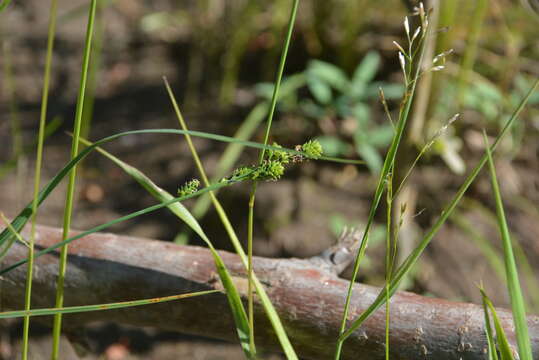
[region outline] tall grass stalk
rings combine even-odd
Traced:
[[[83,107],[83,111],[81,125],[81,137],[87,138],[89,137],[93,116],[97,85],[99,78],[99,70],[101,65],[101,61],[103,45],[104,29],[103,12],[106,5],[103,0],[99,0],[97,4],[95,22],[95,34],[93,37],[87,83]]]
[[[81,75],[78,97],[77,102],[74,127],[71,151],[71,160],[77,156],[85,97],[85,93],[88,74],[92,40],[96,9],[97,5],[97,0],[92,0],[89,11]],[[64,211],[63,228],[62,240],[68,239],[70,229],[76,177],[76,164],[70,172]],[[60,257],[59,272],[57,282],[57,287],[55,307],[59,308],[63,306],[64,292],[64,283],[67,259],[68,249],[67,245],[61,248]],[[51,357],[54,360],[59,358],[59,348],[61,332],[61,327],[62,315],[58,314],[54,316],[53,333],[53,343]]]
[[[526,318],[526,313],[524,300],[519,279],[518,272],[512,247],[512,243],[506,219],[502,200],[494,164],[486,135],[484,134],[485,141],[491,180],[496,206],[496,211],[498,218],[499,229],[503,244],[505,265],[508,290],[511,301],[513,316],[513,320],[515,325],[517,342],[521,360],[532,360],[532,355],[531,346]]]
[[[275,110],[287,55],[298,9],[299,0],[294,0],[290,14],[287,32],[280,60],[268,115],[266,128],[263,145],[268,145],[268,142]],[[254,349],[254,334],[253,285],[253,270],[252,257],[253,237],[255,196],[257,187],[257,181],[253,181],[248,206],[248,254],[248,313],[251,332],[250,337],[253,342],[251,345]],[[260,150],[258,162],[260,166],[264,160],[265,149]]]
[[[34,249],[36,233],[36,223],[41,174],[43,151],[43,147],[45,135],[47,109],[50,79],[57,15],[57,0],[51,0],[50,8],[47,43],[47,48],[44,75],[41,104],[35,169],[32,205],[31,226],[28,255],[28,261],[25,296],[25,310],[29,311],[31,307],[31,298],[33,271],[34,255]],[[26,360],[28,356],[28,341],[30,321],[30,316],[24,318],[23,330],[22,353],[22,359]]]
[[[424,51],[424,41],[428,31],[426,18],[426,14],[422,14],[422,28],[418,48],[413,54],[410,50],[408,57],[407,67],[402,64],[405,77],[406,93],[400,109],[399,117],[393,139],[384,161],[382,169],[371,205],[368,218],[357,254],[354,263],[353,273],[350,279],[341,322],[340,331],[340,336],[336,343],[335,358],[336,360],[340,359],[344,339],[343,335],[345,332],[354,284],[359,271],[359,266],[364,256],[367,246],[370,227],[374,221],[374,217],[383,194],[386,180],[390,171],[393,167],[399,145],[407,122],[415,91],[416,84],[420,74]],[[411,65],[415,65],[415,73],[411,76]],[[414,59],[414,53],[418,54],[418,58]]]
[[[386,254],[385,258],[386,266],[385,270],[386,272],[385,287],[386,291],[385,336],[385,356],[386,360],[389,360],[389,356],[390,352],[389,349],[390,315],[389,288],[391,278],[391,254],[392,220],[392,207],[393,203],[392,182],[391,172],[387,180],[386,199],[387,208],[386,211]]]

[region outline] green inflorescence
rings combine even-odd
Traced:
[[[323,153],[323,149],[321,143],[316,140],[309,140],[308,142],[304,143],[301,147],[301,148],[306,154],[308,158],[317,159],[321,157]]]
[[[200,181],[197,179],[192,179],[184,184],[179,188],[177,192],[180,197],[186,196],[194,193],[199,190],[198,189],[200,185]]]
[[[276,181],[280,179],[284,173],[286,164],[294,163],[298,163],[308,159],[319,159],[323,152],[321,144],[315,140],[310,140],[304,144],[296,146],[297,151],[303,151],[306,155],[294,155],[287,151],[275,150],[268,150],[265,158],[260,165],[245,166],[235,169],[231,176],[222,179],[221,181],[242,181],[246,180],[263,181]],[[273,147],[281,148],[280,144],[274,143]]]

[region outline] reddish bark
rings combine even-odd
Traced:
[[[180,246],[166,242],[108,234],[95,234],[73,242],[70,246],[69,266],[66,281],[66,306],[121,301],[163,296],[220,287],[211,256],[207,249],[190,246]],[[320,259],[314,260],[256,258],[254,262],[256,274],[263,283],[287,330],[295,349],[301,357],[312,359],[329,359],[333,353],[348,283],[334,274]],[[400,291],[391,300],[391,359],[486,359],[486,345],[483,324],[483,312],[480,306],[424,297]],[[237,341],[225,295],[219,293],[195,298],[131,309],[96,312],[64,316],[67,329],[98,320],[113,321],[143,326],[150,326],[233,341]],[[383,359],[385,315],[382,308],[345,342],[343,359]],[[33,307],[51,307],[54,302],[54,292],[58,255],[53,253],[37,258],[33,292]],[[14,309],[23,308],[26,266],[22,266],[2,276],[0,300],[4,307]],[[259,347],[279,351],[279,346],[261,306],[256,303],[256,342]],[[356,317],[378,296],[379,288],[356,284],[351,309],[351,319]],[[236,255],[225,252],[221,253],[242,294],[246,293],[247,286],[244,268]],[[39,226],[37,244],[41,247],[47,247],[59,241],[61,230]],[[529,316],[529,323],[534,356],[539,358],[539,317]],[[2,268],[25,257],[26,251],[23,245],[14,245],[2,263]],[[500,309],[498,313],[514,345],[514,338],[510,311]]]

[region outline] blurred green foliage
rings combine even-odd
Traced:
[[[317,138],[320,142],[328,156],[340,156],[347,155],[351,147],[366,161],[367,165],[372,172],[380,172],[382,161],[379,151],[387,146],[393,137],[393,126],[390,122],[379,124],[371,113],[371,103],[378,98],[379,90],[383,88],[386,100],[397,100],[403,96],[404,88],[402,84],[373,81],[380,67],[381,60],[379,54],[375,52],[369,52],[355,68],[352,75],[348,76],[344,70],[330,63],[319,60],[309,60],[306,70],[287,78],[283,82],[283,88],[291,88],[295,91],[287,91],[282,100],[281,111],[296,112],[309,120],[328,119],[336,121],[342,125],[340,134],[327,134]],[[256,90],[258,95],[267,100],[271,95],[273,87],[270,83],[257,84]],[[308,96],[299,96],[303,86],[308,90]]]

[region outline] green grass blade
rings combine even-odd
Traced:
[[[171,201],[174,197],[169,193],[155,184],[152,180],[139,170],[132,166],[124,162],[110,153],[99,147],[94,148],[112,161],[139,183],[145,190],[162,203]],[[194,231],[202,238],[207,237],[199,224],[189,211],[179,202],[174,202],[167,206],[167,208],[190,227]],[[78,140],[86,146],[91,146],[93,143],[83,138]]]
[[[81,161],[92,151],[98,146],[127,135],[146,134],[176,134],[183,135],[188,134],[193,136],[230,143],[238,143],[249,147],[261,149],[285,151],[292,154],[307,156],[304,152],[300,152],[292,149],[280,148],[274,146],[261,144],[255,142],[238,140],[230,137],[197,131],[186,131],[174,129],[148,129],[144,130],[136,130],[124,132],[112,135],[95,142],[94,144],[83,150],[60,170],[44,188],[40,192],[38,199],[39,206],[50,194],[75,165]],[[32,208],[30,203],[13,219],[11,225],[19,232],[27,222],[32,213]],[[6,228],[0,235],[0,246],[10,239],[12,235]],[[358,163],[355,159],[349,163]],[[327,160],[321,157],[320,160]]]
[[[50,7],[45,67],[40,112],[39,127],[37,139],[37,144],[35,170],[33,191],[30,241],[28,255],[29,260],[27,267],[25,297],[25,310],[30,310],[31,306],[31,299],[33,276],[33,263],[35,238],[37,218],[38,199],[41,180],[41,173],[44,141],[51,127],[59,126],[60,121],[54,119],[48,125],[46,122],[52,64],[52,59],[56,27],[57,11],[57,0],[51,0]],[[25,317],[23,327],[22,356],[23,360],[28,359],[30,317]]]
[[[161,303],[199,296],[211,294],[220,292],[217,290],[207,290],[198,292],[162,297],[138,300],[92,305],[75,306],[59,308],[50,308],[27,310],[29,311],[22,310],[16,311],[0,312],[0,319],[39,316],[43,316],[59,314],[66,314],[99,311],[110,310],[133,307]]]
[[[94,24],[97,5],[97,0],[91,0],[91,3],[88,15],[85,43],[83,54],[81,74],[73,128],[74,132],[71,149],[70,158],[72,159],[76,157],[79,151],[78,149],[79,145],[78,140],[81,129],[83,109],[85,100],[86,89],[93,34]],[[63,231],[62,240],[69,237],[74,199],[77,168],[75,164],[69,173],[69,178],[66,193],[63,221]],[[64,283],[68,250],[66,246],[61,249],[60,255],[55,306],[59,308],[63,306],[64,294]],[[61,313],[54,316],[53,329],[53,341],[51,358],[54,360],[59,358],[59,347],[61,332],[62,320]],[[35,207],[38,201],[37,196],[34,195],[33,203],[34,209],[32,213],[35,213]]]
[[[185,223],[203,239],[209,247],[215,261],[222,282],[227,294],[229,301],[237,326],[237,330],[242,346],[248,357],[255,357],[249,352],[248,323],[245,311],[238,292],[222,260],[214,248],[211,242],[196,219],[192,215],[180,202],[174,202],[170,203],[174,198],[171,194],[158,186],[149,178],[143,173],[134,167],[122,161],[113,155],[98,147],[95,149],[111,160],[137,181],[140,185],[154,197],[162,203],[168,203],[167,208]],[[80,141],[87,146],[94,145],[90,142],[81,138]]]
[[[492,303],[484,291],[480,288],[483,298],[483,302],[485,303],[492,315],[496,332],[498,347],[501,356],[501,360],[514,360],[513,354],[506,335],[504,330],[502,326],[496,311]]]
[[[519,279],[518,272],[512,247],[512,243],[506,219],[495,168],[491,152],[488,146],[488,141],[485,134],[484,134],[492,187],[495,199],[500,233],[503,243],[505,266],[508,289],[510,297],[518,347],[521,360],[532,360],[532,352],[526,318],[526,313],[524,300]]]
[[[461,186],[456,195],[444,209],[439,218],[417,246],[398,269],[393,277],[390,289],[390,294],[393,295],[396,291],[401,281],[412,268],[415,264],[422,253],[454,210],[468,188],[475,179],[487,161],[487,155],[485,154]],[[357,328],[385,302],[385,291],[382,291],[375,301],[363,312],[341,336],[344,339],[351,335]],[[539,79],[523,99],[506,123],[504,127],[490,148],[491,153],[495,150],[501,140],[508,131],[524,107],[530,97],[539,85]]]
[[[485,324],[485,333],[487,338],[488,348],[488,354],[489,360],[498,360],[498,356],[495,341],[492,330],[492,325],[491,327],[489,312],[484,291],[481,287],[482,297],[482,303],[484,312]]]

